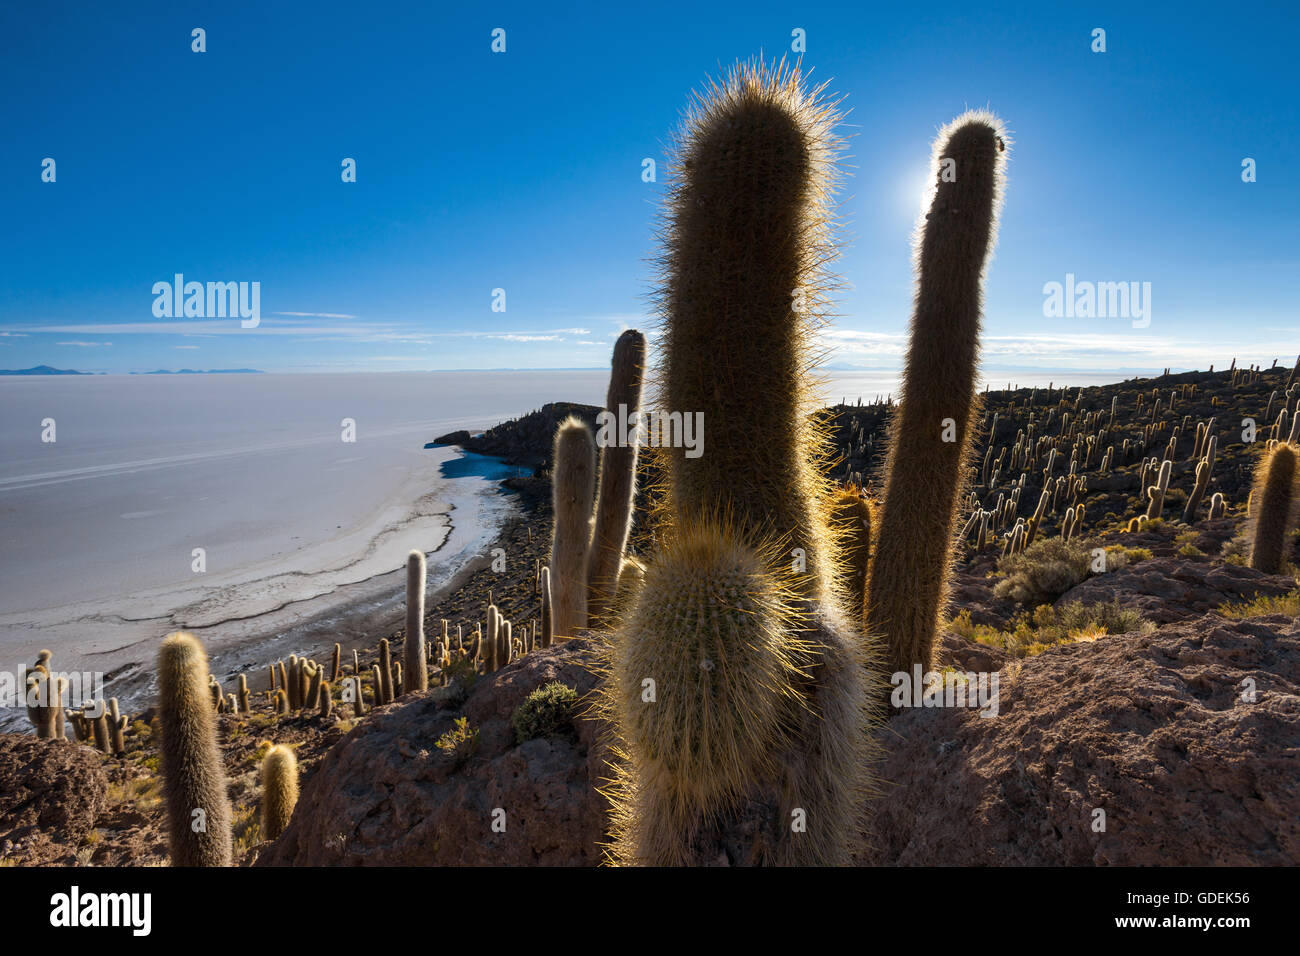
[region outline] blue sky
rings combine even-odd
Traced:
[[[691,90],[738,58],[787,53],[795,27],[806,31],[805,65],[846,99],[851,173],[843,192],[845,287],[828,341],[835,362],[886,368],[899,364],[911,299],[910,241],[935,130],[967,107],[991,107],[1015,137],[999,245],[986,289],[985,362],[992,365],[1126,370],[1294,359],[1300,345],[1294,287],[1300,275],[1300,149],[1294,7],[1265,4],[1232,9],[1188,4],[985,4],[666,4],[546,8],[538,4],[47,3],[6,6],[0,16],[0,98],[5,132],[0,173],[0,369],[42,364],[106,371],[243,367],[291,371],[603,366],[621,328],[646,325],[655,209],[664,189],[664,147]],[[246,331],[236,320],[155,318],[152,284],[178,273],[193,281],[260,281],[262,324]],[[1127,319],[1045,318],[1043,286],[1070,273],[1080,280],[1151,282],[1151,325],[1136,330]],[[643,158],[660,162],[660,182],[642,183]],[[205,28],[207,53],[191,52],[191,28]],[[340,181],[343,158],[357,160],[357,182]],[[506,29],[506,53],[490,51],[494,27]],[[1257,182],[1242,183],[1241,161],[1256,160]],[[1106,53],[1090,50],[1095,27],[1106,29]],[[43,158],[56,160],[56,182],[41,182]],[[506,289],[506,312],[492,312],[492,289]]]

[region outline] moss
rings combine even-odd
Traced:
[[[521,744],[532,739],[574,734],[573,719],[577,696],[576,689],[559,682],[553,682],[534,690],[514,713],[512,720],[516,735],[517,742]]]

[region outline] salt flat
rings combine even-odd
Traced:
[[[481,429],[556,399],[599,402],[606,373],[566,371],[57,377],[0,379],[0,669],[14,672],[44,646],[54,651],[57,668],[105,672],[119,697],[147,687],[131,675],[144,676],[159,638],[177,628],[195,629],[217,657],[236,646],[316,644],[344,625],[340,615],[393,612],[406,553],[414,547],[428,552],[431,591],[481,555],[512,505],[497,489],[498,475],[443,478],[440,465],[460,456],[455,449],[422,447],[436,436],[460,428]],[[55,442],[41,441],[46,418],[55,420]],[[355,441],[345,441],[345,418],[355,423]]]

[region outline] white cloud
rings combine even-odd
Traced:
[[[273,312],[272,315],[282,316],[303,317],[329,318],[352,319],[358,318],[358,316],[350,314],[322,313],[314,312]]]
[[[176,349],[191,350],[195,350],[201,348],[196,345],[178,345],[173,347]]]
[[[69,341],[56,342],[55,345],[60,346],[89,347],[112,346],[111,342],[70,341]]]

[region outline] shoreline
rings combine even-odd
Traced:
[[[242,616],[229,616],[238,607],[228,601],[215,607],[220,619],[202,623],[174,619],[183,609],[141,619],[118,618],[121,626],[149,628],[140,638],[119,630],[120,639],[98,648],[88,642],[71,652],[49,633],[25,641],[16,627],[8,629],[6,657],[35,658],[38,646],[53,647],[55,670],[102,673],[104,699],[117,697],[123,710],[134,717],[153,708],[157,688],[152,660],[157,644],[170,632],[183,629],[196,635],[208,649],[212,674],[226,684],[244,672],[253,691],[259,693],[269,687],[268,665],[292,654],[328,659],[337,641],[345,654],[376,641],[402,622],[405,611],[405,569],[399,566],[359,580],[337,584]],[[462,587],[476,571],[489,564],[489,549],[524,516],[518,497],[501,483],[505,464],[489,456],[475,456],[483,467],[471,470],[444,466],[463,462],[472,452],[454,447],[455,457],[439,466],[439,476],[449,483],[425,499],[437,498],[437,510],[421,514],[418,500],[405,505],[410,523],[436,519],[440,536],[435,547],[427,551],[430,575],[425,605],[431,606]],[[28,730],[24,709],[16,705],[0,709],[0,733]],[[57,625],[64,630],[101,616],[92,612]],[[389,501],[377,511],[399,506]]]

